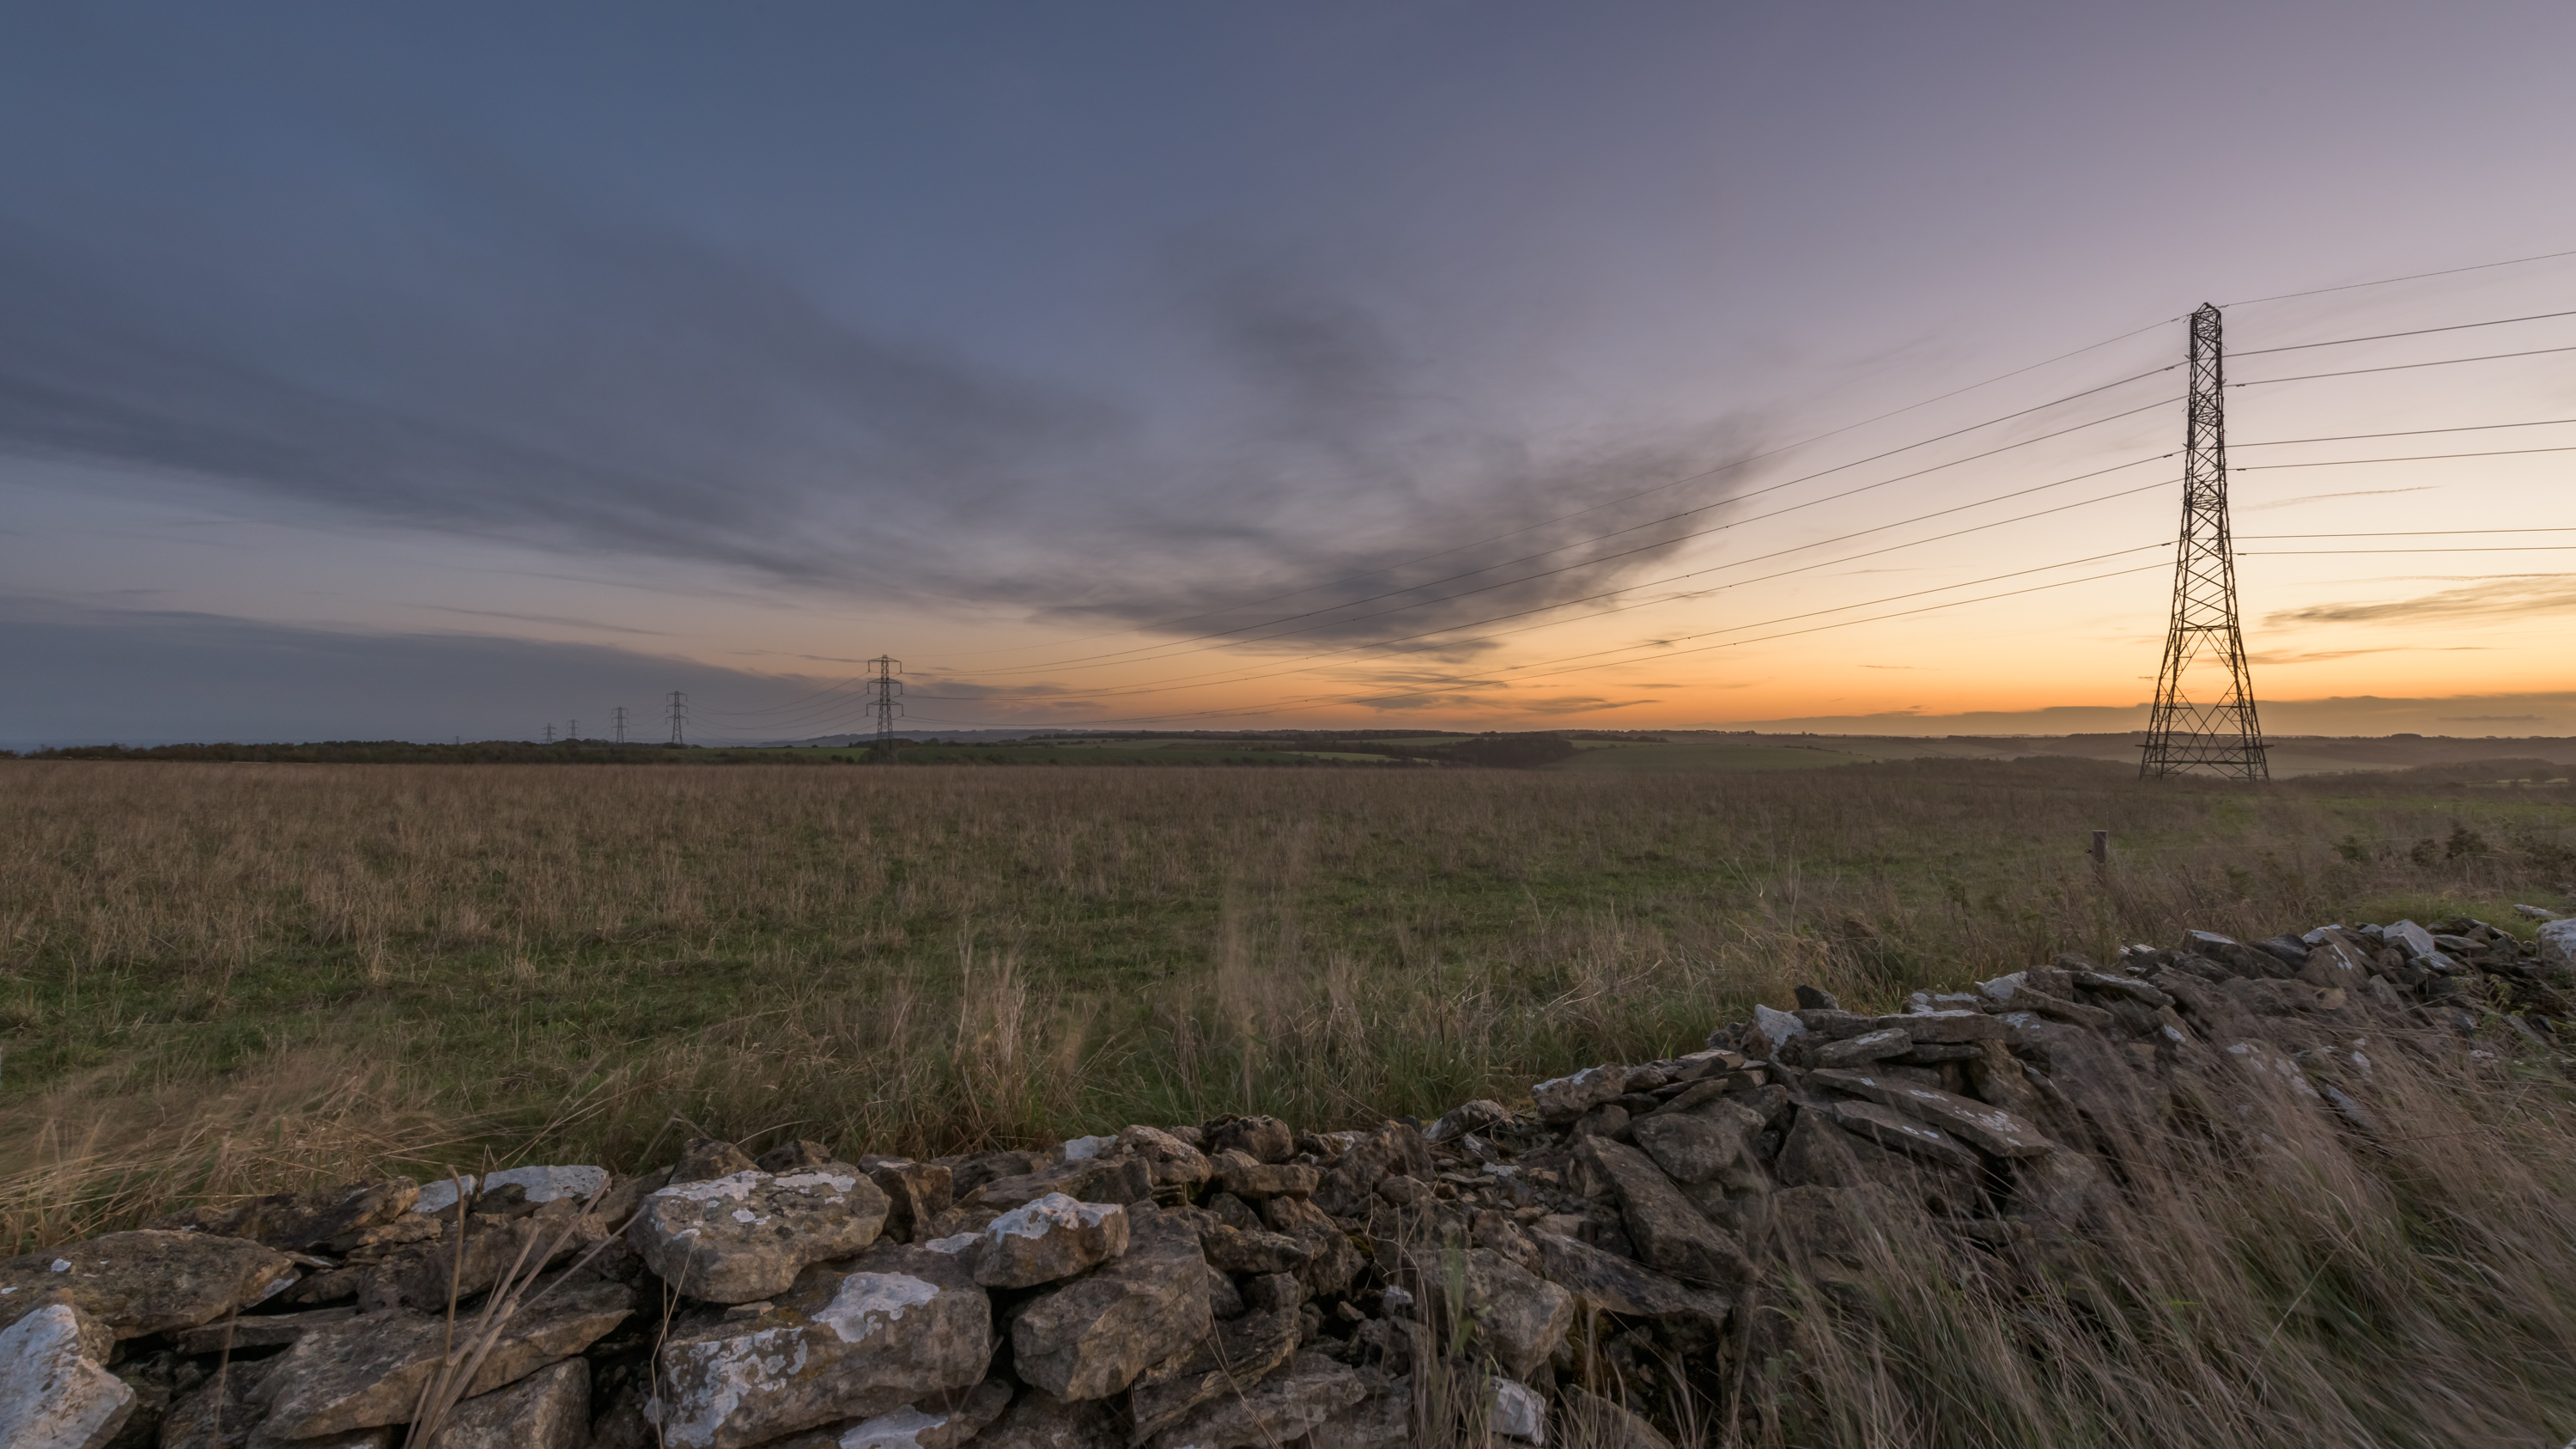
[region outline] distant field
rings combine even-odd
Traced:
[[[1606,762],[1683,745],[1603,748],[1562,771],[1288,768],[273,765],[0,762],[0,1230],[24,1243],[140,1217],[171,1197],[532,1155],[638,1165],[699,1130],[758,1143],[794,1133],[861,1150],[935,1152],[1245,1109],[1318,1125],[1434,1110],[1594,1062],[1666,1056],[1803,979],[1883,1007],[1907,991],[2196,926],[2260,933],[2324,919],[2470,911],[2505,925],[2515,898],[2563,904],[2576,879],[2576,792],[2379,781],[2147,785],[2102,762],[1917,760],[1839,769],[1619,769]],[[2112,869],[2098,875],[2081,853],[2094,827],[2113,831]]]
[[[1812,768],[1860,763],[1858,755],[1795,747],[1686,743],[1642,744],[1586,742],[1577,756],[1549,769],[1570,772],[1729,772]]]

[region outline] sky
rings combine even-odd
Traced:
[[[867,728],[852,677],[879,654],[901,661],[906,727],[1726,728],[2037,733],[2135,728],[2155,687],[2179,515],[2186,313],[2221,305],[2238,590],[2256,693],[2274,733],[2576,735],[2576,489],[2576,386],[2576,270],[2576,10],[2561,3],[2216,5],[1529,3],[618,4],[8,6],[0,19],[0,569],[0,745],[201,739],[536,738],[544,728],[658,739],[675,689],[697,741],[791,739]]]

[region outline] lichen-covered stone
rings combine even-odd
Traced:
[[[1137,1209],[1125,1254],[1103,1267],[1022,1304],[1011,1323],[1014,1368],[1023,1381],[1067,1400],[1102,1398],[1123,1390],[1149,1368],[1187,1350],[1212,1328],[1204,1260],[1195,1231],[1166,1214]]]
[[[707,1180],[674,1183],[648,1196],[627,1233],[628,1241],[655,1273],[686,1295],[719,1303],[750,1303],[785,1291],[807,1265],[856,1253],[874,1243],[887,1214],[886,1196],[856,1166],[837,1163],[778,1176],[750,1169]]]
[[[991,1302],[955,1257],[926,1247],[886,1244],[847,1263],[812,1267],[764,1310],[703,1322],[673,1332],[658,1351],[663,1396],[653,1410],[666,1443],[679,1449],[741,1449],[822,1424],[885,1414],[933,1395],[963,1392],[983,1380],[993,1349]]]
[[[1130,1220],[1120,1205],[1077,1202],[1060,1194],[1050,1194],[1026,1206],[1002,1214],[984,1229],[974,1272],[975,1280],[986,1287],[1011,1288],[1031,1287],[1074,1276],[1126,1252],[1130,1239]]]

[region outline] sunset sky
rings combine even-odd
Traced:
[[[914,730],[1009,725],[1763,728],[1948,733],[2129,729],[2142,721],[2165,624],[2179,491],[2185,313],[2222,305],[2242,611],[2266,724],[2276,733],[2576,734],[2576,7],[2550,3],[2040,5],[1597,3],[621,4],[23,6],[0,23],[0,652],[0,746],[114,740],[526,737],[629,707],[645,739],[679,688],[699,740],[794,738],[862,728],[846,679],[879,652],[902,659]]]

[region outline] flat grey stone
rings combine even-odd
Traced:
[[[1904,1032],[1912,1044],[1952,1044],[2000,1038],[2006,1034],[2006,1028],[1992,1016],[1981,1010],[1954,1009],[1910,1013],[1878,1017],[1869,1024],[1869,1031],[1898,1030]]]
[[[2382,928],[2382,938],[2386,944],[2396,947],[2410,960],[2434,954],[2438,948],[2431,932],[2409,919]]]
[[[521,1189],[528,1203],[542,1203],[562,1198],[585,1200],[608,1184],[609,1175],[605,1169],[595,1166],[529,1166],[496,1171],[485,1177],[480,1188],[482,1194],[487,1195],[515,1186]]]
[[[1829,1111],[1841,1127],[1880,1145],[1971,1172],[1980,1165],[1975,1152],[1921,1119],[1875,1103],[1846,1101],[1835,1103]]]
[[[461,1174],[454,1178],[439,1177],[423,1185],[410,1211],[426,1214],[452,1213],[458,1200],[460,1187],[464,1196],[470,1200],[477,1190],[477,1177],[472,1174]]]
[[[270,1364],[258,1396],[270,1408],[265,1430],[279,1438],[310,1439],[409,1422],[423,1389],[438,1375],[449,1330],[443,1316],[397,1311],[367,1315],[309,1332]],[[543,1367],[582,1352],[632,1314],[633,1293],[621,1284],[566,1284],[530,1298],[515,1315],[504,1322],[468,1389],[468,1396],[491,1393]]]
[[[282,1251],[340,1253],[382,1225],[397,1219],[412,1207],[420,1192],[419,1185],[407,1177],[353,1184],[329,1191],[269,1195],[219,1207],[202,1205],[164,1218],[150,1225],[156,1230],[195,1231],[251,1240]]]
[[[887,1198],[857,1166],[838,1163],[777,1176],[753,1169],[703,1181],[677,1182],[646,1197],[627,1233],[628,1241],[656,1274],[685,1295],[720,1303],[750,1303],[785,1292],[807,1265],[854,1254],[874,1242],[888,1213]]]
[[[2005,1158],[2038,1157],[2054,1150],[2055,1144],[2008,1111],[1933,1088],[1890,1080],[1862,1072],[1820,1071],[1809,1074],[1810,1085],[1826,1087],[1910,1114],[1988,1154]]]
[[[344,1306],[293,1313],[232,1318],[180,1331],[172,1335],[172,1346],[183,1355],[201,1355],[288,1346],[315,1329],[346,1321],[356,1316],[356,1308]]]
[[[1626,1068],[1616,1065],[1601,1065],[1588,1068],[1565,1077],[1537,1083],[1531,1090],[1540,1118],[1551,1123],[1569,1122],[1594,1107],[1618,1097],[1625,1091]]]
[[[1571,1293],[1579,1306],[1600,1312],[1694,1324],[1712,1337],[1725,1328],[1733,1308],[1732,1299],[1714,1290],[1688,1285],[1635,1261],[1608,1253],[1572,1238],[1540,1229],[1528,1234],[1538,1253],[1538,1273]]]
[[[0,1262],[0,1326],[13,1321],[56,1289],[63,1290],[74,1307],[105,1324],[120,1339],[197,1326],[256,1303],[294,1279],[297,1265],[286,1255],[249,1240],[202,1233],[145,1230],[112,1234]]]
[[[460,1401],[428,1442],[429,1449],[587,1449],[590,1439],[591,1373],[587,1360],[575,1356],[538,1370],[501,1389]]]
[[[1813,1060],[1815,1066],[1833,1068],[1857,1066],[1899,1055],[1911,1049],[1914,1044],[1912,1036],[1903,1028],[1889,1027],[1844,1040],[1825,1044],[1814,1049]]]

